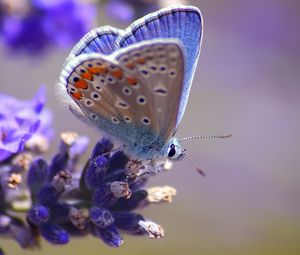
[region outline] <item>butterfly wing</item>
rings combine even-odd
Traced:
[[[74,46],[67,58],[65,63],[67,63],[75,57],[82,54],[97,53],[101,53],[105,55],[111,54],[119,48],[116,42],[116,39],[121,36],[124,32],[124,30],[119,29],[109,26],[103,26],[94,29],[89,32],[81,38],[79,42]]]
[[[165,8],[156,12],[150,14],[134,22],[131,26],[126,29],[124,34],[120,35],[116,42],[123,48],[141,41],[157,38],[174,38],[180,40],[183,46],[185,58],[185,71],[183,92],[180,101],[180,105],[176,125],[177,128],[184,114],[184,113],[188,98],[190,89],[199,55],[201,46],[202,30],[202,17],[199,9],[192,6],[179,5]]]
[[[119,46],[117,45],[116,40],[125,31],[109,26],[103,26],[94,29],[89,32],[81,38],[79,42],[75,45],[69,54],[64,64],[64,69],[68,65],[71,60],[78,56],[83,54],[98,53],[105,55],[111,54],[118,49]],[[85,115],[75,102],[73,102],[65,92],[65,84],[61,82],[58,82],[58,86],[56,88],[56,93],[58,98],[67,105],[72,113],[79,119],[92,126],[94,125],[87,119]]]
[[[152,158],[160,155],[166,143],[173,133],[176,127],[176,117],[179,110],[179,100],[182,92],[184,63],[182,50],[179,42],[172,40],[152,40],[135,44],[120,51],[111,56],[106,56],[102,54],[94,54],[82,55],[75,58],[67,65],[61,76],[61,85],[65,86],[69,95],[89,120],[102,130],[120,139],[125,144],[130,147],[130,151],[141,158]]]

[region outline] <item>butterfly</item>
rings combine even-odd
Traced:
[[[192,6],[179,5],[165,8],[150,14],[132,23],[127,29],[123,30],[107,26],[96,28],[84,36],[74,47],[67,58],[60,76],[58,85],[67,98],[70,110],[79,118],[118,139],[124,145],[127,152],[139,160],[172,159],[179,159],[184,153],[178,139],[174,137],[185,110],[201,47],[202,29],[202,17],[199,9]]]

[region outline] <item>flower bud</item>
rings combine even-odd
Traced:
[[[90,218],[93,223],[100,228],[105,228],[109,226],[113,223],[114,219],[110,211],[104,208],[95,207],[91,207],[90,212]]]
[[[48,166],[47,161],[41,158],[32,162],[32,163],[30,166],[28,174],[27,183],[32,195],[33,195],[37,194],[40,190],[42,186],[43,186],[47,176],[47,172]]]
[[[61,171],[66,169],[68,161],[68,154],[66,153],[57,153],[53,158],[49,167],[48,180],[51,181],[55,175]]]
[[[85,183],[87,188],[92,191],[93,190],[100,186],[104,179],[109,163],[109,162],[106,157],[100,155],[100,156],[95,157],[93,160],[90,160],[89,165],[85,173]]]
[[[98,156],[108,152],[112,150],[113,146],[112,142],[108,139],[107,138],[103,138],[99,141],[98,142],[94,148],[92,155],[92,158],[94,158]]]
[[[138,223],[140,227],[141,227],[148,233],[150,238],[160,238],[164,236],[164,230],[161,225],[159,225],[151,221],[144,221],[142,220]]]
[[[50,243],[55,244],[67,244],[69,241],[69,235],[67,231],[56,225],[52,224],[45,224],[40,227],[40,232],[43,237]]]
[[[123,198],[123,197],[127,199],[130,198],[131,194],[131,190],[130,190],[127,182],[126,182],[115,181],[111,183],[110,188],[111,191],[116,198]]]
[[[112,205],[116,201],[116,197],[112,194],[110,187],[110,183],[104,183],[93,192],[92,197],[92,202],[95,206],[102,207],[107,207]]]
[[[61,193],[57,191],[57,189],[51,185],[47,185],[42,188],[37,195],[37,199],[40,204],[49,206],[54,204],[57,203],[59,197]]]
[[[176,189],[172,188],[174,187],[166,186],[162,186],[164,187],[154,187],[150,188],[147,190],[148,194],[147,201],[153,203],[157,203],[162,202],[160,203],[166,202],[170,203],[173,199],[176,194]]]
[[[95,231],[96,235],[100,237],[105,243],[112,247],[118,247],[122,245],[124,241],[123,240],[117,229],[114,225],[112,225],[106,228],[100,228],[96,227]]]
[[[117,212],[119,211],[113,213],[113,217],[115,218],[115,224],[117,228],[128,231],[132,233],[133,233],[139,230],[140,229],[139,222],[139,221],[143,221],[145,219],[140,215],[135,213],[124,211]]]
[[[143,205],[143,203],[147,197],[148,195],[147,191],[143,190],[139,190],[133,193],[132,193],[131,197],[127,199],[126,198],[122,198],[118,199],[116,203],[114,204],[112,208],[115,210],[123,210],[130,211],[135,209],[141,205]]]
[[[50,216],[48,208],[45,207],[41,205],[34,205],[29,211],[27,215],[27,218],[33,225],[38,226],[46,223],[48,220]]]

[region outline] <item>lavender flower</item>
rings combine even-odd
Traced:
[[[116,149],[111,140],[103,138],[95,145],[90,157],[83,167],[79,164],[81,157],[86,150],[89,142],[88,138],[71,132],[60,134],[61,141],[56,152],[49,161],[42,157],[41,153],[48,149],[48,144],[53,132],[51,126],[51,113],[44,108],[45,100],[45,91],[43,86],[31,101],[21,101],[7,95],[0,95],[0,238],[5,237],[12,238],[23,248],[39,247],[39,238],[42,237],[51,244],[60,245],[67,244],[72,236],[84,236],[90,234],[100,239],[111,247],[120,247],[124,241],[119,230],[136,235],[146,234],[151,238],[161,238],[164,234],[164,229],[159,225],[146,219],[141,215],[134,212],[136,208],[141,208],[151,203],[158,203],[171,202],[176,192],[173,188],[167,186],[163,187],[156,187],[146,190],[144,186],[151,175],[156,172],[168,167],[162,162],[141,162],[132,159],[120,149]]]
[[[31,101],[21,101],[8,95],[0,94],[0,132],[1,136],[0,143],[0,236],[7,236],[16,240],[24,248],[32,247],[37,245],[37,241],[34,235],[34,230],[21,219],[11,214],[11,211],[20,211],[26,210],[30,204],[29,196],[26,187],[24,187],[23,180],[31,164],[34,155],[38,154],[47,150],[49,141],[53,134],[51,126],[51,113],[46,109],[44,109],[45,99],[45,90],[43,86]],[[38,169],[43,168],[43,162],[39,162]],[[42,221],[43,219],[43,214],[39,214]],[[41,180],[41,174],[37,177]],[[38,188],[35,185],[32,189]],[[33,177],[28,176],[29,179]]]
[[[50,128],[51,114],[47,109],[43,109],[45,102],[45,90],[43,86],[31,101],[21,101],[8,95],[0,94],[0,162],[5,160],[14,155],[24,150],[25,146],[27,146],[34,150],[39,150],[43,151],[47,149],[48,140],[51,138],[53,130]]]
[[[29,5],[20,10],[15,7],[16,3],[9,1],[5,4],[10,8],[1,7],[1,27],[0,31],[6,45],[14,51],[24,51],[30,54],[38,54],[44,52],[52,46],[67,47],[71,46],[83,36],[90,28],[96,14],[96,10],[94,4],[81,3],[74,0],[52,1],[36,0],[32,0]],[[11,10],[8,13],[7,9]]]
[[[119,229],[124,230],[132,234],[143,234],[148,233],[150,237],[161,237],[163,234],[163,229],[158,225],[150,221],[145,220],[142,216],[131,211],[140,206],[144,206],[149,203],[147,191],[142,189],[147,177],[138,177],[138,173],[134,176],[129,171],[128,165],[131,161],[128,156],[121,151],[111,152],[113,145],[111,141],[107,139],[102,139],[96,144],[91,157],[87,163],[83,171],[79,172],[71,168],[66,169],[71,159],[70,152],[80,139],[77,139],[71,146],[67,146],[65,138],[64,146],[60,146],[60,150],[53,158],[46,171],[41,169],[45,169],[45,162],[41,163],[41,159],[33,162],[29,172],[29,176],[37,176],[37,178],[29,178],[28,186],[33,188],[31,189],[32,199],[35,203],[32,207],[27,215],[28,221],[36,227],[40,229],[40,234],[48,241],[53,244],[64,244],[69,240],[69,236],[74,234],[79,235],[85,235],[89,233],[101,239],[110,246],[117,247],[123,243],[123,239],[119,233]],[[43,183],[42,187],[36,188],[38,183]],[[41,176],[40,172],[47,173]],[[127,178],[130,174],[131,179]]]
[[[83,236],[90,234],[100,239],[111,247],[119,247],[124,241],[119,231],[124,231],[130,234],[139,235],[147,234],[151,238],[161,238],[164,234],[164,230],[160,225],[145,219],[142,215],[132,212],[136,209],[143,207],[151,203],[170,202],[177,191],[170,187],[155,187],[148,190],[144,188],[149,176],[145,174],[143,163],[132,160],[121,150],[113,150],[114,146],[110,140],[103,138],[96,144],[90,158],[82,169],[78,166],[79,158],[87,148],[87,138],[81,137],[74,133],[63,133],[61,137],[61,143],[58,151],[49,162],[42,157],[38,157],[31,162],[28,171],[20,172],[23,177],[19,181],[19,189],[13,189],[8,187],[6,179],[7,173],[11,173],[11,168],[4,168],[0,173],[0,236],[5,235],[13,238],[24,248],[38,246],[37,237],[41,236],[51,244],[60,245],[68,243],[72,235]],[[26,211],[26,222],[11,215],[8,209],[16,211]],[[23,183],[22,179],[27,179],[27,183]]]

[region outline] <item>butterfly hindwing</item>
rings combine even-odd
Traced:
[[[137,79],[137,93],[130,96],[131,104],[135,106],[138,110],[137,119],[148,118],[152,124],[152,128],[156,131],[159,136],[167,140],[172,136],[176,126],[176,117],[179,110],[179,100],[182,92],[184,68],[183,54],[181,48],[180,42],[173,40],[162,40],[156,39],[133,45],[115,54],[115,58],[119,61],[119,65]],[[147,109],[148,116],[144,114],[146,112],[142,109]],[[122,91],[116,91],[116,93],[122,93]]]
[[[174,6],[166,8],[150,14],[134,22],[131,26],[126,29],[124,34],[120,35],[117,41],[120,47],[125,47],[141,41],[158,38],[172,38],[177,39],[182,42],[185,58],[185,71],[183,92],[180,101],[180,109],[178,114],[176,126],[178,126],[183,116],[188,98],[191,85],[200,52],[202,32],[202,17],[199,9],[192,6]]]

